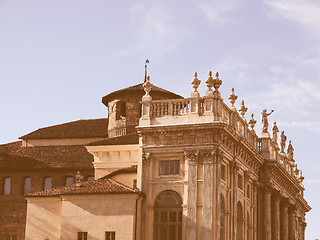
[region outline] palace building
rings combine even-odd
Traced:
[[[246,119],[247,108],[242,100],[239,110],[234,105],[237,99],[233,88],[228,98],[230,105],[224,102],[219,91],[222,81],[217,73],[213,77],[211,70],[205,82],[208,88],[203,97],[197,90],[201,82],[195,74],[191,84],[193,88],[190,97],[186,98],[153,85],[145,72],[144,83],[113,92],[103,97],[102,102],[108,109],[108,119],[84,120],[43,128],[21,137],[22,141],[0,145],[0,168],[8,170],[1,174],[2,183],[0,232],[5,239],[88,240],[93,239],[120,240],[216,240],[287,240],[295,239],[304,240],[306,224],[305,215],[311,209],[304,197],[303,175],[295,160],[291,141],[287,141],[284,131],[278,136],[279,130],[276,123],[269,127],[268,118],[272,112],[262,111],[262,131],[259,137],[254,129],[257,122],[252,113],[250,119]]]

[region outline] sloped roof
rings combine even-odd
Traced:
[[[138,144],[139,142],[139,138],[138,134],[127,134],[129,135],[125,135],[117,137],[111,138],[107,138],[103,140],[98,141],[87,144],[87,146],[92,146],[109,145],[121,145]]]
[[[86,182],[82,182],[80,186],[78,187],[74,184],[67,186],[57,188],[38,192],[26,194],[25,197],[50,197],[64,195],[73,195],[96,194],[116,194],[131,193],[140,194],[140,192],[118,182],[112,179],[99,179]]]
[[[143,83],[136,85],[126,88],[115,91],[103,97],[102,100],[103,104],[107,106],[109,101],[115,98],[116,96],[121,95],[132,92],[140,93],[141,95],[141,96],[145,94],[143,86]],[[158,92],[163,93],[169,96],[173,99],[179,98],[183,98],[183,97],[179,95],[169,91],[153,85],[151,90],[150,94],[152,97],[154,92]]]
[[[88,152],[84,146],[72,146],[68,145],[50,146],[21,147],[21,141],[20,141],[2,145],[0,145],[0,168],[12,169],[27,168],[71,168],[84,169],[93,168],[92,162],[94,161],[93,156]]]
[[[54,139],[77,138],[85,138],[108,137],[108,118],[102,118],[100,119],[95,119],[79,120],[75,121],[47,127],[41,128],[23,136],[18,139]]]
[[[132,173],[137,173],[137,165],[135,165],[128,167],[119,169],[115,171],[114,171],[107,175],[101,178],[102,179],[106,179],[110,178],[119,174]]]

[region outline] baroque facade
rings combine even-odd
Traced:
[[[145,71],[144,83],[114,92],[103,97],[102,101],[108,108],[107,137],[81,143],[91,155],[94,168],[95,180],[86,182],[81,171],[75,176],[75,184],[35,192],[25,195],[28,202],[26,228],[26,239],[66,239],[103,239],[180,240],[209,239],[232,240],[240,239],[251,240],[271,240],[304,239],[306,226],[305,215],[311,209],[304,198],[303,176],[295,161],[291,141],[287,143],[284,130],[278,138],[279,130],[275,122],[270,130],[268,118],[272,112],[262,111],[262,132],[259,138],[254,129],[257,122],[252,114],[248,121],[245,117],[247,110],[243,100],[238,111],[234,105],[237,99],[233,89],[228,97],[230,103],[229,107],[222,99],[219,89],[222,82],[217,72],[213,78],[211,70],[205,83],[209,87],[202,98],[197,90],[201,82],[196,73],[191,83],[194,89],[188,99],[152,85]],[[43,139],[37,143],[47,145],[49,141]]]

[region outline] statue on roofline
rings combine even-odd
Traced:
[[[277,135],[279,131],[278,127],[277,126],[275,121],[273,124],[272,131],[272,135],[273,135],[272,139],[274,143],[277,143]]]
[[[286,153],[284,151],[285,147],[285,143],[287,138],[284,134],[284,131],[282,131],[280,137],[280,143],[281,151],[279,152],[284,153]]]
[[[272,112],[274,112],[274,110],[271,110],[270,114],[269,112],[268,114],[266,109],[264,109],[261,114],[262,118],[262,133],[268,133],[268,116],[271,115]]]
[[[289,158],[289,159],[293,160],[293,156],[294,152],[293,154],[294,149],[291,143],[291,141],[290,139],[287,150],[287,154]]]

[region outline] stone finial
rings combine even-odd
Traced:
[[[270,114],[269,112],[268,114],[266,109],[265,109],[261,112],[262,122],[262,133],[268,133],[268,125],[269,127],[268,120],[268,116],[271,115],[272,112],[274,112],[274,110],[271,110]]]
[[[201,80],[199,80],[197,76],[197,72],[194,73],[194,76],[193,80],[189,83],[191,83],[194,89],[195,90],[191,93],[191,97],[199,97],[200,95],[198,91],[197,90],[197,89],[199,86],[201,82]]]
[[[285,143],[287,138],[284,133],[284,131],[282,131],[280,137],[280,146],[281,150],[279,151],[282,153],[286,153],[284,151],[285,147]]]
[[[145,93],[145,94],[142,99],[144,101],[151,101],[152,99],[151,95],[150,97],[150,92],[153,86],[150,82],[150,76],[147,76],[146,81],[146,83],[145,81],[143,85]]]
[[[254,119],[254,115],[252,112],[251,117],[251,118],[249,122],[248,122],[252,130],[254,130],[255,125],[257,121]]]
[[[297,164],[294,164],[294,173],[298,178],[299,170],[297,167]]]
[[[304,178],[302,174],[302,172],[303,171],[299,170],[299,178],[298,178],[301,184],[303,182]]]
[[[219,73],[217,72],[216,71],[215,78],[213,81],[213,85],[215,89],[215,92],[218,92],[218,90],[222,83],[222,80],[219,79]]]
[[[278,136],[277,135],[279,131],[278,126],[277,128],[276,122],[273,123],[272,132],[272,141],[275,143],[277,143],[277,138]]]
[[[230,107],[236,110],[235,106],[234,105],[234,104],[237,99],[239,97],[234,94],[234,88],[231,89],[231,93],[228,97],[229,101],[230,101],[231,105]]]
[[[80,171],[77,171],[77,174],[75,175],[76,181],[76,187],[80,187],[81,185],[81,184],[83,177],[80,173]]]
[[[293,154],[294,149],[291,143],[291,140],[289,140],[289,142],[287,150],[287,155],[289,158],[289,159],[293,160],[293,156],[294,152]]]
[[[244,116],[248,109],[249,108],[246,108],[244,104],[244,100],[242,100],[241,103],[241,107],[239,109],[240,115],[241,115],[243,119],[245,119]]]
[[[209,76],[205,82],[206,82],[208,89],[206,92],[206,96],[212,96],[213,94],[212,88],[213,86],[214,79],[212,77],[212,71],[209,71]]]
[[[144,69],[145,67],[144,74],[144,84],[147,80],[147,65],[149,62],[148,58],[147,60],[146,58]]]

